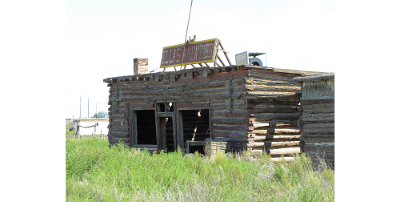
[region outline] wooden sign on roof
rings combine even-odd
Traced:
[[[172,67],[173,66],[187,65],[205,63],[210,62],[214,62],[216,57],[219,40],[216,38],[202,41],[192,42],[187,46],[185,48],[185,44],[181,44],[172,46],[165,47],[163,48],[162,57],[160,68]],[[182,53],[185,49],[185,54]],[[185,58],[182,60],[182,56]]]

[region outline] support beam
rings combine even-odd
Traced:
[[[221,62],[222,66],[226,67],[225,66],[225,65],[219,56],[217,55],[218,60]]]
[[[219,45],[221,48],[229,64],[229,66],[233,66],[232,65],[228,56],[226,53],[226,52],[222,45],[220,39],[219,41]]]

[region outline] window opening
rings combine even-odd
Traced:
[[[181,113],[182,123],[183,138],[184,142],[189,141],[204,141],[205,139],[210,137],[209,114],[209,110],[207,109],[203,109],[201,110],[180,110]],[[189,153],[193,153],[197,151],[200,153],[204,154],[204,146],[200,145],[198,146],[190,146],[189,149]]]
[[[163,102],[161,103],[157,103],[157,112],[173,112],[174,110],[174,106],[172,102]]]
[[[137,144],[156,145],[157,145],[156,134],[155,118],[153,110],[138,110],[137,112],[136,110],[136,115],[137,125],[136,123],[137,129]]]

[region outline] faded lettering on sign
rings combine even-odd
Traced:
[[[170,67],[173,66],[193,64],[205,62],[213,62],[214,57],[215,57],[218,39],[212,39],[208,40],[196,42],[192,42],[188,47],[184,48],[185,44],[182,44],[174,46],[165,47],[163,48],[162,57],[160,68]],[[184,57],[182,54],[185,49]],[[182,55],[184,59],[182,61]]]

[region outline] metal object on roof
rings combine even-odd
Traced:
[[[249,52],[248,55],[251,56],[255,57],[259,55],[263,55],[267,53],[253,52]]]
[[[257,52],[250,52],[244,51],[246,52],[239,53],[235,55],[236,65],[251,65],[262,66],[266,66],[266,56],[265,58],[265,62],[264,62],[259,58],[256,57],[260,55],[264,55],[267,53]],[[253,58],[248,58],[251,57]]]

